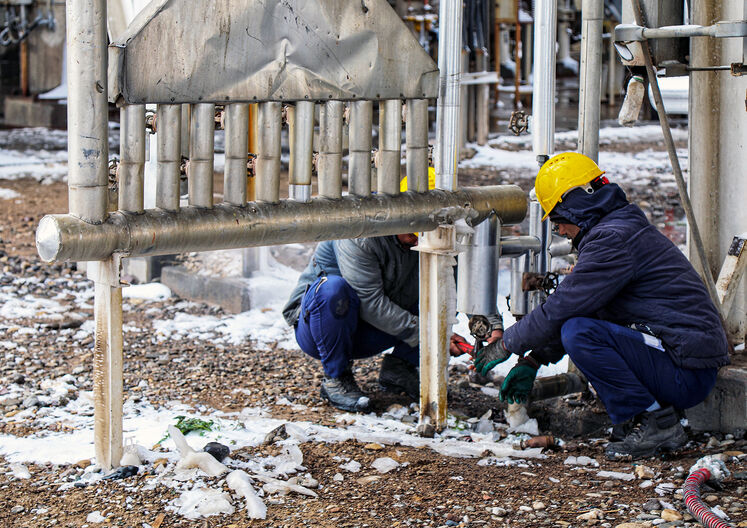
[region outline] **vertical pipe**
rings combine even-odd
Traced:
[[[176,105],[158,105],[156,123],[157,130],[158,162],[156,193],[156,207],[169,211],[180,211],[181,143],[181,127],[182,123],[181,114],[181,105]]]
[[[436,142],[434,156],[434,162],[437,178],[437,187],[446,190],[453,190],[457,188],[457,166],[459,154],[459,148],[456,135],[459,129],[461,65],[462,19],[463,13],[461,0],[441,0],[439,8],[439,20],[442,21],[439,36],[439,51],[438,55],[439,77],[439,92],[437,104],[436,129]]]
[[[428,99],[413,99],[407,101],[406,108],[406,168],[408,187],[407,191],[424,192],[428,191]]]
[[[617,85],[617,57],[616,50],[614,46],[614,39],[611,35],[608,39],[608,65],[609,65],[607,82],[608,92],[608,98],[607,103],[610,107],[616,105],[616,100],[618,88]]]
[[[67,5],[67,61],[68,83],[68,168],[69,212],[87,222],[97,224],[103,222],[107,216],[108,196],[108,117],[106,0],[68,0]]]
[[[123,211],[142,213],[144,209],[144,181],[145,159],[145,105],[127,105],[121,109],[120,126],[120,163],[118,171],[119,181],[119,203],[118,208]]]
[[[379,194],[397,195],[400,191],[401,157],[402,102],[398,99],[393,99],[380,102],[379,111],[379,143],[377,181]]]
[[[239,103],[225,105],[225,155],[224,186],[224,201],[233,205],[245,206],[247,198],[247,172],[249,121],[249,104]]]
[[[487,83],[477,84],[475,91],[476,97],[476,110],[475,114],[476,128],[476,140],[479,145],[483,145],[487,144],[489,132],[490,114],[489,103],[490,93],[489,95],[490,88]],[[476,70],[486,72],[488,68],[489,59],[486,50],[478,50],[476,57]]]
[[[522,70],[521,63],[523,56],[527,54],[528,51],[522,42],[522,37],[521,24],[517,13],[517,17],[515,25],[515,41],[514,56],[515,60],[514,67],[514,108],[518,110],[520,102],[520,94],[521,72]]]
[[[293,140],[291,147],[291,160],[289,180],[289,199],[301,202],[308,202],[311,198],[311,188],[313,145],[314,117],[315,106],[313,102],[307,101],[300,101],[295,104],[294,123],[291,129]]]
[[[342,127],[344,103],[340,101],[327,101],[320,109],[320,117],[319,152],[317,165],[319,196],[335,199],[341,197],[342,187]]]
[[[257,120],[257,148],[256,171],[256,200],[264,202],[279,203],[279,195],[281,143],[282,113],[281,103],[275,102],[259,102]]]
[[[419,261],[420,270],[419,283],[420,298],[419,311],[420,333],[420,423],[424,430],[430,421],[437,431],[446,426],[446,408],[448,348],[453,316],[456,306],[456,286],[453,274],[454,258],[448,254],[455,249],[455,236],[453,226],[441,226],[435,231],[423,233],[419,246],[421,251]],[[461,60],[462,22],[463,11],[461,0],[441,0],[439,8],[439,18],[441,25],[439,36],[439,93],[437,111],[435,162],[437,187],[446,190],[454,190],[457,186],[457,166],[459,150],[457,139],[459,120]]]
[[[522,290],[523,273],[530,271],[530,263],[532,256],[531,254],[523,254],[511,259],[511,283],[509,304],[512,315],[517,316],[522,316],[528,313],[528,294]]]
[[[200,103],[192,105],[192,113],[190,123],[190,143],[189,152],[190,156],[188,174],[189,198],[189,204],[196,207],[213,208],[213,177],[214,155],[215,111],[215,105],[211,103]]]
[[[475,226],[471,244],[458,256],[457,277],[457,312],[476,315],[491,315],[497,313],[498,278],[500,251],[500,221],[496,215],[492,215],[487,219]]]
[[[372,101],[352,101],[350,105],[349,128],[349,194],[363,197],[371,195],[371,157],[373,105]]]
[[[470,106],[469,89],[469,85],[460,85],[459,94],[459,124],[458,147],[460,152],[469,140],[469,128],[470,114],[469,110]],[[469,72],[469,54],[466,50],[462,49],[460,57],[461,59],[461,72],[464,74]]]
[[[604,4],[603,0],[583,0],[582,7],[582,32],[580,70],[579,91],[578,151],[598,162],[600,110],[601,103],[603,28]]]
[[[533,98],[533,151],[540,166],[554,153],[554,139],[555,117],[554,109],[555,91],[555,71],[556,63],[555,59],[557,8],[556,0],[537,0],[534,12],[534,57],[533,80],[534,91]]]

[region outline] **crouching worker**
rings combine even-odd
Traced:
[[[728,345],[720,317],[697,273],[679,249],[647,221],[639,207],[629,202],[620,187],[609,182],[593,161],[578,153],[564,153],[551,158],[541,169],[534,184],[537,197],[558,233],[571,239],[578,252],[578,264],[545,302],[504,332],[502,340],[488,348],[474,361],[477,371],[485,372],[513,353],[523,357],[505,379],[501,391],[502,398],[519,402],[526,400],[540,365],[557,362],[566,352],[595,388],[614,424],[621,424],[641,414],[640,424],[621,441],[608,444],[605,454],[611,458],[619,456],[645,457],[683,446],[687,440],[675,409],[686,409],[703,401],[714,386],[718,368],[728,364]]]
[[[295,330],[296,341],[306,354],[321,361],[324,372],[320,396],[339,409],[355,412],[368,410],[370,400],[362,393],[351,371],[351,360],[373,356],[393,347],[393,352],[383,358],[378,382],[384,390],[404,392],[412,398],[419,398],[419,330],[417,313],[419,289],[417,252],[410,250],[419,242],[416,234],[398,235],[322,242],[318,246],[283,311],[284,318]],[[454,343],[465,340],[455,334],[452,338],[452,352],[459,354]]]

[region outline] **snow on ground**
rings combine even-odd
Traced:
[[[28,150],[24,151],[8,150],[0,148],[0,179],[7,180],[15,180],[25,178],[30,178],[45,184],[66,180],[67,170],[67,151]]]
[[[15,191],[11,189],[0,188],[0,200],[6,200],[18,198],[20,197],[20,194]]]

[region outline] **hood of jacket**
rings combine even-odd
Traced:
[[[576,225],[582,230],[574,240],[576,248],[582,237],[604,217],[608,214],[625,206],[629,203],[624,192],[617,184],[610,183],[602,186],[591,194],[580,188],[573,189],[564,196],[562,201],[557,204],[553,210],[553,214],[559,215]]]

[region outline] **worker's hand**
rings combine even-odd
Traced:
[[[491,332],[491,333],[486,340],[488,344],[490,344],[497,341],[502,338],[503,334],[503,330],[501,329],[496,329]]]
[[[471,353],[474,347],[466,341],[463,337],[455,333],[450,336],[449,352],[451,356],[460,356],[466,353]]]
[[[493,342],[480,349],[474,357],[474,366],[476,371],[484,376],[497,365],[507,360],[511,354],[505,347],[502,338]]]
[[[526,403],[533,386],[537,373],[537,369],[526,363],[519,363],[513,367],[506,377],[501,387],[499,397],[501,401],[505,401],[509,403]]]

